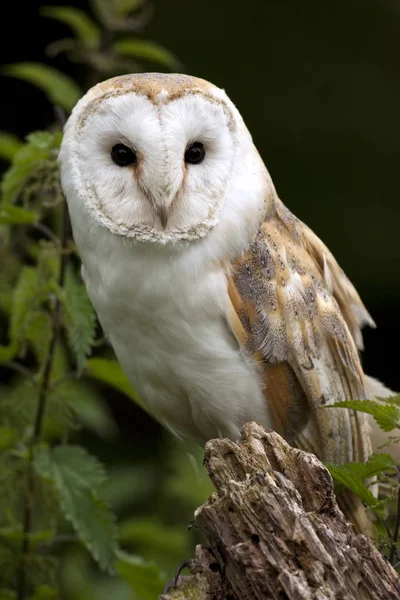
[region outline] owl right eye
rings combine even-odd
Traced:
[[[111,157],[114,163],[122,168],[131,164],[135,164],[137,161],[136,153],[130,148],[121,143],[114,146],[111,151]]]

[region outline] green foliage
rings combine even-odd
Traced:
[[[90,354],[92,345],[94,340],[96,319],[92,305],[89,299],[84,285],[78,281],[72,269],[67,269],[65,284],[62,297],[66,310],[66,321],[69,343],[76,357],[78,376],[82,373],[84,367],[86,356]]]
[[[18,137],[8,132],[0,131],[0,158],[4,160],[11,161],[16,153],[20,148],[22,144]]]
[[[400,394],[394,397],[386,399],[381,399],[383,403],[371,400],[350,400],[336,403],[326,408],[339,407],[351,409],[372,415],[379,426],[384,431],[389,432],[400,427],[400,407],[397,406],[400,404]]]
[[[90,49],[99,47],[101,38],[101,30],[93,20],[84,12],[74,7],[65,6],[59,7],[51,6],[41,8],[41,15],[54,19],[64,23],[70,27],[76,36],[82,43],[86,47]]]
[[[140,557],[134,556],[121,552],[118,560],[116,564],[117,571],[125,581],[127,581],[134,594],[134,597],[143,600],[154,600],[160,593],[166,582],[156,565],[144,561]]]
[[[0,224],[11,225],[33,224],[37,222],[40,216],[36,212],[24,209],[20,207],[12,205],[2,205],[0,208]]]
[[[158,63],[163,66],[169,69],[178,71],[181,67],[180,63],[173,54],[162,46],[151,41],[142,40],[130,38],[122,38],[114,43],[113,48],[117,54],[124,56],[132,57]]]
[[[80,89],[74,81],[63,73],[55,69],[43,64],[26,62],[7,65],[2,68],[2,74],[23,80],[34,85],[43,91],[46,95],[49,101],[59,106],[68,111],[70,111],[79,99],[82,94]]]
[[[48,132],[34,132],[27,136],[27,142],[14,154],[11,167],[7,171],[3,177],[0,190],[1,190],[2,202],[1,211],[5,214],[6,206],[17,201],[23,189],[28,187],[30,181],[43,167],[51,173],[55,165],[61,140],[61,136],[59,132],[53,134]]]
[[[132,434],[128,441],[120,438],[119,427],[113,415],[113,401],[123,402],[122,393],[140,407],[144,406],[101,336],[96,339],[96,317],[79,274],[79,264],[64,214],[65,204],[60,188],[57,158],[62,137],[60,123],[49,130],[31,133],[23,143],[12,134],[0,131],[0,158],[10,163],[0,183],[0,262],[8,268],[0,270],[0,317],[4,325],[0,346],[0,360],[6,383],[0,386],[0,472],[4,487],[0,500],[0,598],[47,600],[60,597],[76,600],[116,598],[155,599],[183,557],[190,555],[197,535],[186,530],[197,504],[204,501],[210,488],[198,454],[189,456],[182,445],[154,439],[151,452],[142,448],[143,442]],[[57,41],[46,50],[51,56],[63,51],[70,60],[86,65],[79,84],[50,66],[28,62],[6,66],[1,73],[32,83],[46,94],[48,100],[69,112],[89,83],[128,71],[140,71],[142,59],[172,70],[180,66],[175,56],[157,43],[141,39],[139,34],[150,14],[147,0],[92,0],[94,17],[70,6],[41,8],[41,15],[63,23],[71,29],[71,38]],[[96,455],[106,458],[108,475]],[[21,592],[20,580],[21,571],[27,583]]]
[[[144,405],[137,394],[132,387],[120,365],[115,359],[96,358],[92,358],[86,361],[85,374],[102,382],[113,387],[133,400],[140,406],[145,409]]]
[[[60,445],[53,449],[41,448],[37,453],[35,460],[35,466],[39,473],[53,483],[60,496],[60,506],[65,516],[72,524],[78,535],[102,567],[112,572],[117,550],[117,544],[116,529],[113,516],[106,505],[100,494],[100,488],[106,478],[105,473],[100,463],[92,456],[88,455],[84,449],[78,446],[64,446]]]

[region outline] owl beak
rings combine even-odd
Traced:
[[[158,208],[157,213],[159,217],[162,226],[164,230],[166,229],[168,222],[169,217],[169,213],[168,209],[164,206]]]

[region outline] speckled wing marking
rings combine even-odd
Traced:
[[[230,324],[237,338],[258,361],[265,386],[265,395],[275,419],[276,429],[297,446],[313,451],[323,460],[341,463],[353,460],[365,460],[371,452],[366,415],[343,409],[325,409],[326,405],[345,399],[365,398],[364,377],[356,346],[362,343],[360,328],[364,322],[372,322],[356,291],[324,244],[276,198],[272,210],[260,228],[254,241],[242,257],[231,266],[228,289],[232,305]]]

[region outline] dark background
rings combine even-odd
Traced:
[[[252,134],[284,202],[326,242],[359,290],[379,328],[365,332],[366,348],[363,359],[366,370],[396,390],[400,389],[397,342],[400,332],[398,313],[400,295],[398,223],[400,214],[398,195],[400,136],[400,5],[398,0],[273,1],[209,0],[198,1],[176,0],[155,0],[155,16],[142,36],[163,44],[177,55],[184,65],[185,72],[203,77],[224,88],[239,108]],[[39,16],[38,8],[46,2],[7,3],[0,36],[1,62],[34,61],[48,62],[79,79],[80,68],[61,57],[50,62],[45,53],[46,44],[70,34],[67,28]],[[0,128],[23,136],[32,130],[46,127],[52,120],[52,109],[42,93],[28,84],[1,77]],[[56,2],[50,4],[68,4],[87,9],[87,2]]]

